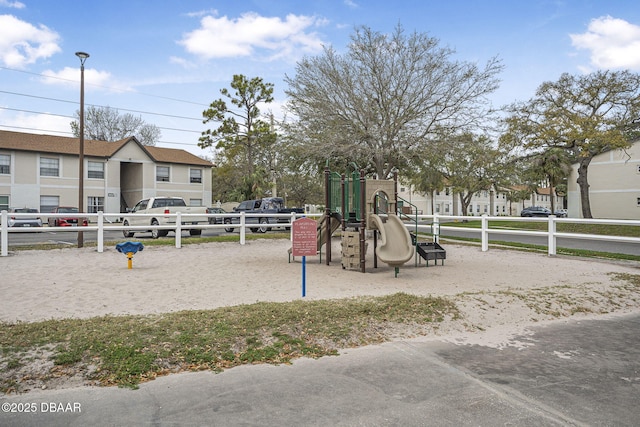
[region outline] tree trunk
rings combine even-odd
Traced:
[[[554,192],[555,187],[552,185],[550,185],[550,192],[551,210],[552,214],[555,214],[556,209],[555,208],[555,190]]]
[[[461,192],[459,193],[462,211],[462,216],[467,216],[468,214],[468,208],[472,199],[472,193],[469,197],[468,193],[467,195]]]
[[[578,177],[576,182],[579,186],[580,190],[580,198],[582,213],[583,218],[587,218],[589,219],[593,218],[591,213],[589,193],[589,187],[587,175],[588,167],[592,158],[592,156],[580,158],[580,161],[578,169]]]
[[[434,190],[432,190],[431,193],[431,214],[435,214],[435,195],[436,191]]]

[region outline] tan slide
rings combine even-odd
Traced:
[[[371,214],[371,220],[372,224],[380,233],[380,237],[376,251],[378,258],[383,262],[393,267],[398,267],[403,265],[413,257],[414,253],[414,247],[412,243],[411,235],[400,218],[397,215],[389,214],[385,223],[379,215]]]

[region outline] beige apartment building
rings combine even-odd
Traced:
[[[594,218],[618,219],[640,219],[640,140],[636,140],[627,150],[612,150],[598,155],[593,158],[588,167],[588,180],[591,211]],[[568,180],[568,212],[570,217],[582,218],[582,210],[580,196],[580,190],[577,183],[577,177],[578,163],[572,165],[572,170]]]
[[[157,196],[182,196],[188,204],[195,206],[209,206],[211,202],[211,170],[214,165],[210,162],[183,150],[146,146],[139,143],[134,136],[120,141],[112,142],[86,140],[84,146],[84,205],[80,208],[84,212],[94,213],[100,211],[117,214],[124,212],[142,198]],[[27,207],[36,208],[45,213],[58,206],[78,206],[79,168],[79,139],[75,138],[4,131],[0,131],[0,210],[16,207]]]

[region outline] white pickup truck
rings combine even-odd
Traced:
[[[170,225],[175,226],[176,218],[175,214],[179,212],[183,215],[186,214],[198,214],[203,216],[196,216],[186,215],[182,217],[181,222],[184,226],[202,224],[208,224],[207,207],[187,206],[183,198],[175,197],[153,197],[141,200],[123,218],[123,226],[143,226],[148,225],[155,226]],[[156,239],[167,235],[170,230],[154,228],[149,230],[137,230],[123,229],[123,236],[129,238],[134,236],[135,232],[146,232],[150,231],[152,238]],[[201,234],[202,230],[201,228],[188,229],[191,236],[197,236]]]

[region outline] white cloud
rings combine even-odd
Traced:
[[[624,20],[607,16],[591,20],[587,32],[580,34],[570,34],[573,46],[590,51],[590,61],[593,66],[603,69],[621,69],[640,70],[640,26],[632,24]]]
[[[252,12],[241,15],[238,19],[230,19],[225,16],[221,17],[207,16],[201,19],[199,28],[184,35],[183,39],[178,42],[190,53],[206,59],[229,57],[244,57],[258,55],[263,59],[272,59],[286,57],[298,57],[307,53],[319,51],[322,46],[322,42],[316,33],[308,30],[309,28],[326,24],[324,20],[308,16],[288,14],[284,20],[278,17],[264,17]]]
[[[85,79],[85,90],[89,90],[94,87],[101,87],[110,91],[123,92],[133,90],[127,85],[114,81],[110,73],[105,71],[100,71],[85,67],[84,77]],[[80,67],[66,67],[61,70],[56,72],[51,70],[46,70],[42,72],[43,76],[42,82],[46,84],[55,85],[79,85],[80,81]]]
[[[360,7],[359,6],[355,1],[351,0],[344,0],[344,4],[348,7],[352,9],[356,9]]]
[[[39,134],[48,133],[54,133],[63,136],[70,136],[71,131],[70,122],[74,119],[46,113],[38,114],[19,112],[15,114],[3,114],[0,109],[0,120],[5,128],[4,130],[9,130],[17,132],[35,133]]]
[[[170,63],[179,65],[182,67],[186,69],[191,69],[195,68],[195,64],[194,64],[186,59],[181,57],[171,56],[169,59]]]
[[[6,66],[16,68],[23,68],[29,64],[35,63],[38,59],[47,58],[61,51],[58,43],[60,36],[55,32],[43,25],[37,27],[27,22],[21,20],[11,15],[0,15],[0,62]]]
[[[10,8],[21,9],[25,8],[25,4],[18,1],[17,1],[0,0],[0,7],[6,7]]]

